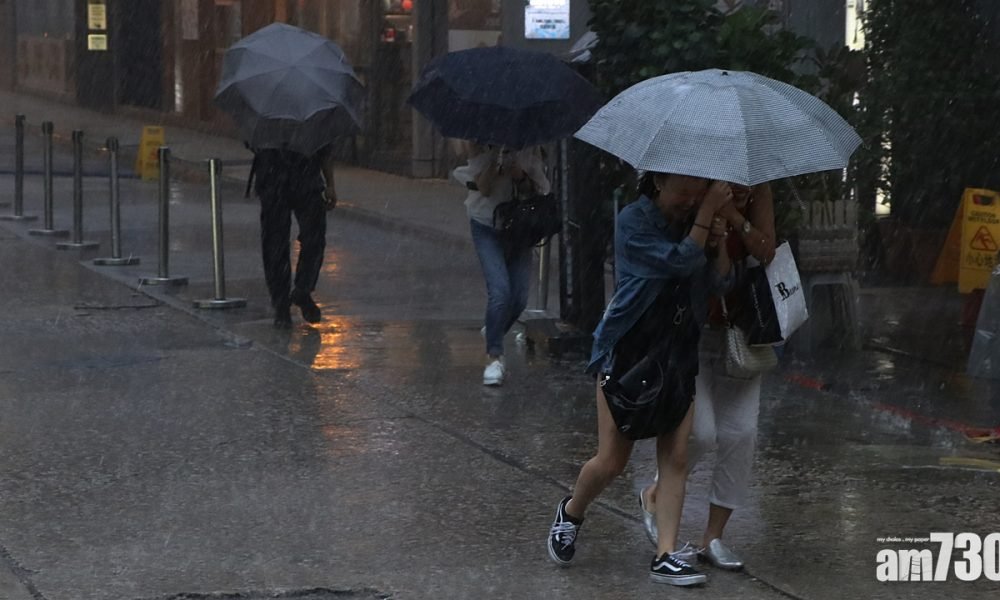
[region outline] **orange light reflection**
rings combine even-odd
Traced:
[[[327,370],[354,369],[359,367],[361,363],[359,349],[356,344],[350,343],[357,330],[357,324],[342,317],[326,317],[323,322],[312,327],[319,332],[320,340],[319,348],[311,366],[314,370]]]

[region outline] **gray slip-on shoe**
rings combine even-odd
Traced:
[[[658,530],[657,528],[655,514],[647,510],[644,499],[644,488],[640,488],[638,492],[640,511],[646,536],[655,548],[658,544]]]
[[[743,569],[744,565],[743,561],[729,548],[719,539],[714,539],[703,549],[699,553],[700,557],[708,562],[717,568],[728,570],[739,570]]]

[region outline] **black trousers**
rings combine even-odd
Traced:
[[[290,241],[291,215],[294,213],[299,229],[299,253],[293,286],[302,292],[311,293],[315,288],[322,265],[326,243],[326,210],[321,190],[306,192],[287,189],[258,186],[258,193],[261,203],[261,230],[263,263],[266,281],[273,307],[287,306],[291,289]]]

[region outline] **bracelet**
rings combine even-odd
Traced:
[[[700,227],[706,230],[710,230],[711,228],[708,226],[706,226],[697,222],[694,222],[693,225],[694,226]]]

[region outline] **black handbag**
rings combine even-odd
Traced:
[[[686,282],[668,287],[613,349],[611,372],[604,374],[600,385],[617,428],[627,439],[636,440],[654,437],[675,430],[686,415],[694,395],[695,377],[698,371],[698,344],[701,332],[690,312],[690,286]]]
[[[512,201],[501,203],[495,208],[493,217],[494,227],[502,238],[513,244],[524,247],[542,244],[561,230],[561,221],[558,203],[553,193],[516,197]]]

